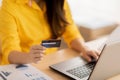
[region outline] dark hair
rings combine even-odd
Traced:
[[[63,0],[44,0],[46,4],[46,9],[47,7],[46,13],[48,22],[51,28],[52,33],[52,35],[53,33],[52,38],[55,39],[61,36],[65,30],[66,25],[68,25],[69,24],[66,19],[65,17],[64,4],[65,1]]]

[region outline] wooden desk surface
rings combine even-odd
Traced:
[[[120,74],[115,76],[114,76],[106,80],[120,80]]]
[[[41,61],[37,64],[33,64],[33,65],[45,73],[49,76],[53,78],[55,80],[68,80],[70,79],[66,77],[50,69],[49,66],[50,65],[57,63],[62,61],[67,60],[74,57],[78,56],[80,55],[76,52],[70,49],[64,49],[62,50],[61,50],[55,53],[45,56],[42,61]]]
[[[50,65],[63,61],[70,59],[74,57],[79,56],[79,54],[75,51],[71,49],[70,49],[66,48],[68,49],[63,49],[58,51],[55,53],[47,55],[42,59],[44,60],[42,60],[37,64],[31,64],[33,65],[37,68],[45,73],[52,78],[54,79],[52,80],[69,80],[69,78],[63,75],[59,74],[59,73],[54,71],[49,68]],[[97,40],[91,42],[90,41],[88,45],[92,44],[90,45],[92,46],[96,46],[94,47],[99,46],[107,39],[103,38],[105,39]]]

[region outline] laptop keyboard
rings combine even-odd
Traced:
[[[69,73],[81,79],[85,77],[89,76],[93,69],[96,62],[94,61],[89,63],[88,63],[82,66],[79,66],[75,68],[68,70],[66,71]]]

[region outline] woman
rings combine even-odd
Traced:
[[[22,64],[35,62],[35,63],[39,61],[43,56],[46,52],[46,54],[56,51],[56,49],[54,48],[47,49],[44,47],[40,45],[41,41],[43,40],[54,39],[58,39],[59,37],[63,37],[66,42],[69,46],[70,47],[76,50],[81,53],[82,51],[82,55],[86,60],[91,61],[91,57],[93,57],[96,59],[97,59],[99,55],[98,54],[96,51],[92,50],[89,49],[85,44],[83,39],[72,20],[69,8],[67,3],[66,0],[3,0],[3,3],[0,12],[0,35],[2,42],[2,64]]]

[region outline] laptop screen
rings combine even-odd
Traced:
[[[89,80],[90,77],[94,70],[94,69],[98,62],[106,46],[106,44],[105,44],[100,52],[100,55],[97,61],[96,62],[96,63],[92,71],[89,76],[88,80]]]

